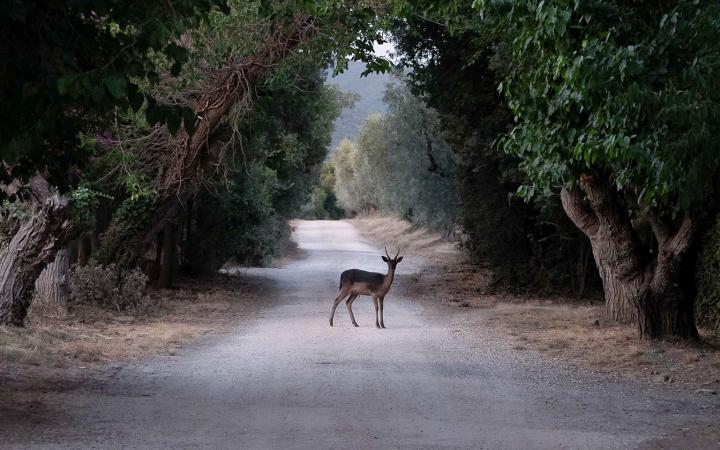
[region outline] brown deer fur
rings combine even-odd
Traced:
[[[367,295],[372,297],[375,308],[376,316],[376,328],[385,328],[383,317],[383,308],[384,298],[393,283],[395,270],[398,263],[402,261],[403,257],[398,257],[399,249],[394,258],[390,257],[385,248],[386,256],[381,257],[388,265],[388,273],[384,275],[380,273],[363,271],[358,269],[350,269],[343,272],[340,278],[340,292],[334,301],[330,318],[330,326],[333,326],[333,321],[335,312],[338,305],[343,299],[347,297],[346,303],[351,319],[353,325],[358,327],[353,314],[351,306],[355,299],[360,295]]]

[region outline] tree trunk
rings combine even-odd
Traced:
[[[62,249],[57,252],[54,260],[44,268],[35,283],[35,296],[33,300],[33,309],[38,308],[42,314],[61,318],[67,316],[67,305],[69,294],[69,251],[66,249]]]
[[[636,309],[631,300],[643,296],[643,277],[637,276],[630,279],[623,279],[615,273],[615,266],[612,262],[617,255],[610,239],[597,239],[591,242],[594,257],[603,286],[605,300],[606,314],[616,322],[627,323],[634,322],[636,318]]]
[[[563,191],[561,197],[563,206],[568,216],[590,240],[592,251],[603,285],[607,315],[614,320],[620,322],[631,322],[636,320],[636,310],[634,301],[644,295],[645,274],[637,237],[634,232],[630,218],[625,211],[613,204],[610,190],[598,187],[593,191],[595,202],[585,202],[582,193],[575,191]]]
[[[35,176],[30,183],[35,198],[31,201],[31,212],[8,244],[0,250],[0,324],[22,326],[32,299],[34,282],[48,263],[54,259],[57,251],[65,246],[71,226],[66,216],[68,212],[68,198],[55,194],[51,195],[47,182],[41,176]]]
[[[563,207],[569,217],[590,240],[594,257],[603,285],[608,315],[618,321],[632,321],[636,323],[640,337],[651,339],[674,338],[694,338],[698,336],[693,313],[694,294],[690,277],[686,274],[688,255],[696,229],[696,221],[686,217],[673,233],[672,227],[657,218],[651,218],[652,228],[657,244],[656,252],[648,244],[643,245],[633,228],[629,213],[617,203],[618,193],[605,184],[590,177],[582,177],[580,185],[582,192],[563,190],[561,196]]]
[[[698,340],[699,336],[695,322],[694,303],[686,298],[680,293],[663,293],[663,295],[649,297],[638,306],[638,329],[640,336],[649,339],[661,339],[666,338]]]
[[[670,227],[657,218],[650,218],[653,232],[658,242],[657,258],[649,285],[648,295],[642,298],[637,307],[638,313],[638,328],[641,336],[651,339],[659,338],[698,339],[699,336],[695,321],[695,304],[696,289],[695,272],[696,268],[694,240],[698,233],[698,221],[688,216],[683,219],[676,232],[672,232]]]
[[[168,222],[163,230],[162,253],[160,268],[160,274],[158,278],[158,287],[163,288],[171,288],[174,277],[177,257],[177,241],[176,228],[174,222]]]
[[[89,233],[83,233],[80,237],[78,241],[78,258],[77,262],[78,266],[82,267],[86,266],[89,260],[92,253],[92,242]]]

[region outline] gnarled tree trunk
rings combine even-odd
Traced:
[[[34,196],[28,203],[30,207],[30,213],[8,244],[0,250],[0,324],[22,326],[32,299],[34,283],[47,264],[54,259],[57,251],[65,245],[71,226],[67,216],[68,210],[68,198],[55,193],[51,195],[48,183],[38,175],[29,182]]]
[[[594,258],[603,283],[608,314],[616,320],[636,322],[641,337],[650,339],[665,338],[698,338],[693,311],[694,291],[682,264],[687,262],[697,225],[695,220],[687,216],[676,229],[658,218],[651,218],[652,229],[658,248],[643,243],[633,228],[632,222],[627,210],[618,204],[618,194],[606,184],[591,177],[582,177],[579,190],[563,190],[561,197],[564,210],[575,224],[590,239]],[[685,264],[685,268],[693,265]]]
[[[35,283],[35,295],[33,301],[33,311],[39,310],[42,314],[54,317],[65,317],[67,314],[67,305],[69,294],[69,251],[66,248],[58,250],[54,260],[49,264],[45,268],[40,274]]]

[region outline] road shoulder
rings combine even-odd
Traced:
[[[400,282],[418,298],[441,305],[453,314],[466,315],[469,323],[476,323],[475,332],[484,333],[489,330],[518,354],[539,355],[563,366],[581,368],[592,373],[661,385],[668,390],[688,392],[698,396],[718,396],[720,390],[720,338],[702,329],[703,342],[699,343],[648,342],[637,339],[634,327],[627,324],[618,324],[606,318],[601,299],[590,301],[557,296],[516,295],[491,291],[487,270],[469,261],[449,242],[437,233],[432,233],[398,219],[383,217],[364,217],[349,220],[367,240],[377,246],[400,247],[413,268],[400,277]]]

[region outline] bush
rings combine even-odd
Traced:
[[[457,159],[445,139],[440,126],[440,119],[436,111],[426,106],[421,98],[414,97],[404,86],[388,85],[384,97],[389,109],[387,115],[373,114],[368,117],[360,130],[355,143],[345,140],[341,142],[332,160],[335,166],[335,193],[340,206],[350,212],[370,212],[376,210],[396,215],[412,223],[449,234],[457,222],[459,202],[457,183]]]
[[[314,188],[311,195],[310,200],[301,210],[301,218],[305,219],[330,220],[342,219],[345,215],[345,211],[338,206],[338,200],[334,192],[336,181],[335,168],[332,161],[326,161],[322,165],[318,184]]]
[[[70,302],[89,304],[104,307],[110,307],[118,311],[131,310],[150,310],[151,306],[149,299],[145,294],[145,289],[148,279],[139,268],[118,271],[114,264],[104,266],[91,260],[85,267],[73,266],[70,276]]]
[[[720,332],[720,216],[719,216],[714,224],[705,234],[701,242],[701,251],[699,257],[697,271],[697,287],[698,291],[695,305],[696,307],[696,316],[698,324]]]

